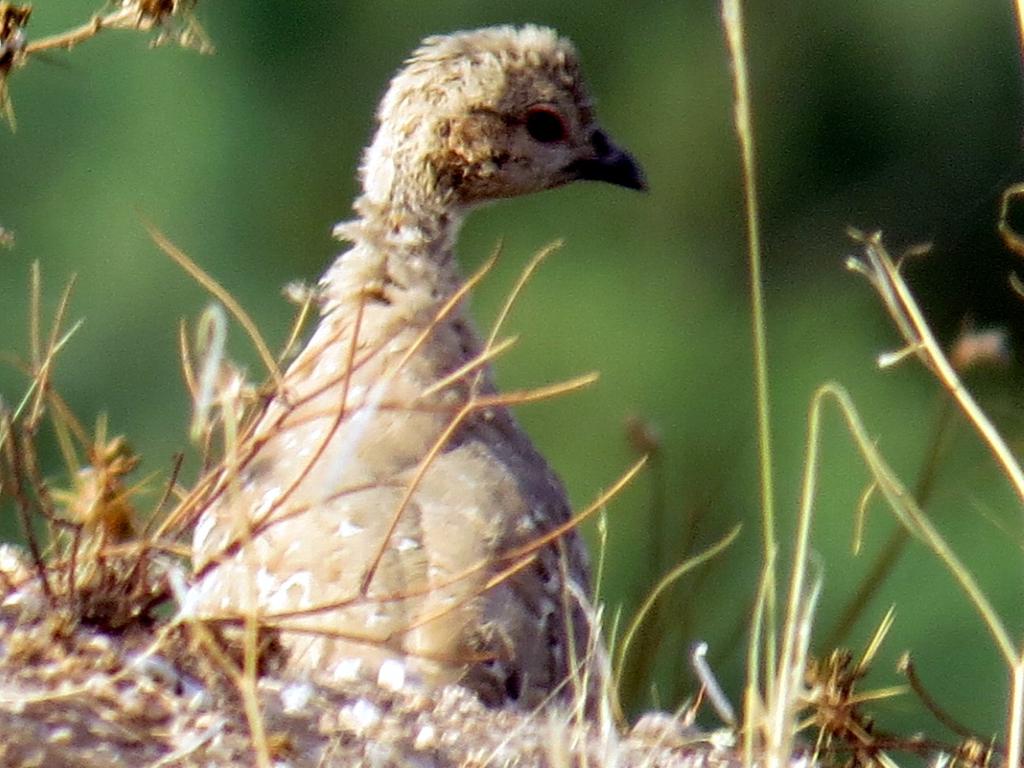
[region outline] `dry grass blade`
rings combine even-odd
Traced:
[[[830,383],[818,388],[810,404],[805,467],[793,569],[777,677],[770,680],[762,716],[754,687],[748,688],[747,727],[752,727],[752,715],[766,724],[767,760],[777,766],[790,758],[792,736],[798,727],[795,719],[802,688],[802,676],[816,587],[806,585],[809,532],[818,471],[821,411],[826,400],[835,400],[874,479],[872,484],[910,534],[922,540],[949,570],[977,610],[1011,669],[1017,667],[1019,654],[998,615],[968,569],[960,561],[880,455],[865,430],[849,396],[840,386]],[[866,261],[849,259],[848,267],[869,277],[907,343],[904,353],[886,358],[887,362],[916,354],[939,379],[981,434],[1016,489],[1024,488],[1018,480],[1019,467],[1003,441],[962,385],[926,325],[915,302],[895,266],[882,247],[879,235],[864,238]],[[892,618],[887,616],[857,669],[861,669],[874,652]],[[1020,715],[1016,709],[1009,713],[1010,755],[1015,753],[1013,732]],[[895,694],[895,690],[870,693],[871,698]],[[884,754],[872,752],[876,760],[891,762]],[[862,734],[865,744],[875,743],[866,733]],[[747,760],[754,759],[748,742]],[[757,671],[756,661],[751,662],[751,674]]]
[[[865,246],[866,262],[850,257],[847,263],[849,268],[866,276],[879,293],[897,325],[904,333],[906,339],[953,397],[994,455],[1024,505],[1024,472],[1000,434],[966,389],[949,363],[926,323],[921,312],[898,270],[882,245],[880,234],[860,238]],[[1014,664],[1018,655],[1007,631],[969,572],[959,561],[867,439],[866,433],[846,392],[834,384],[819,389],[820,396],[832,396],[837,400],[882,492],[910,532],[925,541],[947,565],[967,592],[983,617],[1008,663]]]
[[[886,309],[903,335],[908,349],[912,349],[949,393],[992,453],[1023,506],[1024,502],[1024,470],[998,431],[965,387],[934,337],[898,269],[884,248],[878,233],[869,236],[853,233],[864,245],[865,260],[850,258],[847,263],[849,268],[866,276],[882,299]],[[970,572],[959,560],[877,455],[872,449],[872,469],[891,507],[910,532],[924,541],[950,571],[967,594],[993,636],[1010,672],[1011,684],[1011,700],[1007,718],[1007,764],[1018,765],[1024,752],[1024,676],[1024,653],[1015,645],[1002,621]],[[1017,247],[1016,236],[1005,222],[1008,200],[1021,191],[1016,185],[1003,195],[1003,207],[999,228],[1009,247]],[[846,417],[852,428],[854,416],[851,405]]]
[[[886,613],[873,634],[863,653],[858,663],[856,668],[858,672],[865,672],[873,661],[878,651],[892,627],[895,621],[895,606],[891,606]]]
[[[334,436],[340,428],[345,418],[349,416],[349,398],[352,375],[355,369],[355,360],[360,341],[360,335],[365,309],[366,296],[361,296],[354,320],[351,339],[347,349],[345,372],[341,382],[342,386],[340,397],[329,428],[301,472],[294,479],[270,508],[264,518],[268,520],[282,505],[286,503],[324,453]],[[351,443],[356,444],[362,435],[357,429]],[[371,411],[375,408],[372,397],[366,410]],[[379,388],[375,396],[381,396],[384,392],[383,388]]]
[[[775,572],[775,562],[765,562],[762,566],[750,624],[750,640],[748,644],[746,660],[746,680],[743,703],[743,764],[745,768],[752,768],[755,764],[755,750],[757,746],[757,724],[764,721],[764,705],[761,654],[766,644],[763,637],[765,630],[765,612],[768,601],[767,593],[771,583],[770,578]],[[772,552],[772,561],[776,554]]]
[[[271,758],[267,735],[257,691],[258,674],[257,667],[258,655],[257,640],[261,621],[254,611],[246,616],[244,636],[243,657],[244,666],[236,681],[243,703],[246,719],[249,726],[252,746],[258,768],[271,768],[273,762]]]
[[[361,580],[359,594],[367,595],[395,530],[429,468],[467,418],[479,410],[491,407],[517,405],[574,391],[593,382],[597,376],[589,375],[562,383],[525,391],[484,396],[478,395],[474,386],[467,402],[458,410],[418,464]],[[431,394],[487,364],[495,357],[514,343],[514,338],[495,345],[495,335],[538,264],[558,246],[554,245],[539,252],[527,266],[506,301],[486,345],[480,354],[428,389]],[[463,299],[492,269],[501,253],[500,243],[493,255],[441,305],[430,322],[408,348],[380,385],[385,387],[387,378],[396,377],[427,341],[437,328],[459,305]],[[558,537],[541,537],[548,542]]]
[[[519,337],[511,337],[499,343],[487,346],[481,353],[464,364],[448,375],[423,390],[418,397],[424,400],[428,399],[439,391],[448,387],[464,378],[474,371],[479,370],[516,344]]]
[[[193,417],[189,431],[191,440],[197,444],[210,427],[210,416],[214,403],[217,381],[222,372],[225,358],[227,335],[227,319],[223,310],[219,305],[210,305],[201,315],[197,326],[195,348],[200,357],[200,362],[198,379],[193,378],[194,389],[190,386],[193,402]],[[194,375],[191,366],[185,363],[186,382]],[[183,354],[188,349],[183,348]]]
[[[767,569],[764,574],[766,581],[764,615],[767,630],[763,638],[768,644],[765,657],[767,679],[775,678],[776,582],[774,564],[777,547],[775,528],[774,495],[770,398],[768,382],[767,334],[763,290],[761,242],[754,136],[752,123],[742,8],[740,0],[722,0],[721,13],[732,64],[732,71],[734,120],[741,153],[748,247],[751,325],[753,342],[761,511],[763,526],[763,559]]]
[[[502,560],[517,559],[529,554],[556,540],[578,526],[596,512],[603,508],[629,484],[646,465],[647,460],[645,456],[635,463],[607,490],[603,492],[589,505],[581,511],[576,513],[567,521],[551,529],[542,536],[537,537],[528,544],[504,553],[501,557]]]
[[[1011,666],[1011,699],[1009,706],[1007,744],[1007,765],[1019,765],[1024,741],[1024,657]]]
[[[493,255],[453,293],[435,313],[431,321],[407,349],[391,371],[391,376],[396,376],[401,371],[428,340],[442,322],[460,305],[462,301],[493,268],[500,255],[500,244]]]
[[[536,556],[531,554],[521,558],[492,576],[480,587],[478,591],[450,604],[443,605],[431,612],[423,614],[403,627],[397,634],[405,634],[411,632],[424,625],[451,613],[462,605],[483,593],[501,584],[533,563]],[[485,562],[480,564],[480,569],[489,564]],[[434,586],[435,591],[438,586]]]
[[[183,378],[190,399],[194,402],[197,396],[198,391],[198,387],[192,355],[190,343],[188,339],[188,326],[184,319],[180,322],[178,331],[179,353]]]
[[[548,545],[576,527],[595,512],[602,508],[628,484],[644,466],[645,460],[641,459],[622,476],[617,482],[583,510],[575,515],[568,521],[523,546],[500,554],[497,560],[514,562],[484,584],[483,591],[492,588],[523,568],[532,560],[537,550]],[[489,561],[481,561],[451,575],[445,579],[418,590],[405,590],[391,594],[372,596],[373,603],[379,603],[403,600],[424,595],[457,583],[479,572],[489,565]],[[350,606],[355,603],[368,599],[364,591],[345,600],[319,604],[308,608],[282,612],[267,613],[264,618],[275,623],[286,620]],[[733,540],[738,532],[738,528],[707,552],[683,564],[683,572],[690,570],[719,552]]]
[[[1012,664],[1017,656],[1010,634],[973,576],[922,512],[911,495],[881,455],[868,434],[848,393],[837,384],[830,383],[818,388],[814,400],[814,409],[820,409],[827,400],[835,401],[888,506],[904,526],[935,553],[954,577],[978,612],[1007,662]]]
[[[852,233],[864,246],[865,261],[851,257],[847,262],[848,268],[866,276],[882,299],[885,307],[907,343],[907,349],[915,353],[937,377],[942,385],[953,397],[969,421],[979,433],[1011,483],[1020,501],[1024,506],[1024,471],[1001,435],[965,387],[928,326],[921,311],[894,263],[882,245],[880,233],[865,235]]]
[[[910,653],[904,653],[900,658],[897,664],[897,670],[906,677],[909,685],[916,695],[926,708],[939,722],[953,733],[964,739],[973,738],[973,732],[946,713],[929,693],[920,680],[918,676]]]
[[[700,689],[692,707],[694,716],[698,710],[702,699],[706,698],[721,721],[731,727],[736,727],[736,719],[735,710],[719,683],[707,661],[708,644],[702,640],[694,645],[690,654],[691,666],[700,684]]]
[[[508,406],[519,405],[546,400],[559,396],[573,393],[592,385],[600,378],[598,373],[589,373],[565,381],[530,389],[509,391],[496,395],[485,395],[474,398],[473,402],[475,408],[480,409],[496,406]]]
[[[766,750],[769,765],[782,766],[790,761],[793,739],[797,729],[796,720],[804,673],[814,601],[813,597],[820,589],[820,579],[812,586],[807,586],[807,574],[810,533],[819,455],[818,445],[820,425],[820,410],[816,399],[812,401],[808,422],[808,432],[801,500],[797,520],[796,540],[780,654],[776,666],[776,678],[767,677],[769,685],[765,694]]]
[[[41,321],[41,273],[39,261],[32,262],[30,280],[29,325],[30,362],[33,373],[41,369],[42,362],[41,331],[40,327]]]
[[[552,243],[538,251],[523,270],[519,278],[507,297],[492,327],[485,344],[485,350],[490,350],[495,343],[497,337],[507,318],[510,314],[517,300],[539,266],[553,253],[562,247],[563,242],[559,240]],[[496,247],[496,254],[501,252],[501,243]]]
[[[39,377],[33,377],[32,381],[16,407],[11,413],[12,422],[17,421],[21,418],[25,409],[33,402],[40,387]],[[54,357],[59,354],[74,334],[81,328],[83,321],[77,321],[56,343],[49,353],[49,357]],[[0,423],[0,443],[7,437],[7,428]],[[44,361],[43,367],[48,370],[52,367],[51,363]]]
[[[911,536],[902,525],[894,530],[885,544],[877,553],[871,566],[853,595],[849,597],[825,642],[825,647],[835,647],[843,644],[852,627],[897,563]],[[956,414],[954,401],[942,392],[928,441],[928,451],[913,487],[915,500],[924,508],[936,485],[944,457],[952,442]],[[855,520],[855,531],[853,539],[853,553],[859,555],[869,502],[874,498],[877,489],[873,484],[869,484],[862,495]]]
[[[5,410],[0,410],[0,424],[3,434],[2,448],[7,462],[9,479],[5,484],[13,495],[23,536],[30,550],[40,585],[46,598],[52,603],[54,591],[50,584],[44,557],[33,527],[32,506],[27,494],[25,479],[26,475],[23,456],[21,452],[23,443],[15,429],[10,413]]]
[[[726,535],[699,554],[684,561],[670,570],[648,594],[626,629],[618,646],[614,668],[614,678],[616,687],[619,685],[628,652],[636,633],[658,598],[682,576],[717,556],[732,544],[743,526],[737,525]]]
[[[867,432],[849,396],[844,389],[836,384],[830,383],[819,388],[815,395],[813,408],[817,412],[828,399],[836,402],[854,440],[890,510],[912,535],[922,541],[938,558],[954,578],[978,613],[1011,671],[1017,667],[1020,654],[1002,620],[973,575],[931,523],[893,471],[881,456]],[[1013,709],[1008,717],[1009,725],[1008,754],[1014,754],[1013,732],[1019,713]],[[1011,694],[1012,701],[1018,701],[1015,689]]]
[[[297,347],[300,337],[313,308],[317,302],[318,295],[316,290],[312,288],[305,288],[301,292],[300,310],[292,324],[290,333],[278,357],[279,362],[286,360]],[[286,294],[290,295],[295,291],[289,292],[286,287]]]
[[[279,391],[283,385],[282,374],[275,358],[260,333],[256,324],[249,315],[226,289],[200,267],[186,254],[169,240],[151,223],[144,221],[144,225],[151,237],[161,250],[166,254],[197,282],[223,304],[244,329],[253,343],[275,386]]]
[[[43,412],[43,404],[50,389],[50,378],[53,362],[57,353],[64,345],[69,337],[80,326],[81,322],[75,324],[62,339],[59,335],[65,319],[75,282],[74,275],[70,278],[60,298],[50,329],[45,354],[42,350],[41,339],[41,276],[38,262],[34,262],[32,269],[32,282],[30,308],[30,340],[32,371],[35,382],[35,396],[26,421],[28,428],[34,431]]]

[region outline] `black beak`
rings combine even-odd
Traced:
[[[585,180],[600,181],[645,192],[648,188],[642,169],[633,157],[627,152],[613,143],[602,130],[596,130],[591,138],[591,145],[594,151],[593,156],[574,161],[567,169],[576,179]]]

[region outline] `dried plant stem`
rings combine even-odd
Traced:
[[[202,286],[224,305],[242,326],[251,339],[270,375],[276,388],[280,390],[283,385],[283,378],[277,362],[252,319],[233,296],[153,225],[148,222],[144,222],[145,227],[153,240],[164,252]]]
[[[734,95],[734,117],[742,158],[748,243],[751,314],[753,341],[757,417],[764,560],[769,566],[763,573],[769,584],[765,592],[765,640],[767,644],[765,659],[767,680],[775,677],[774,665],[776,577],[774,566],[776,550],[770,400],[768,382],[766,326],[762,281],[761,244],[754,138],[750,106],[748,76],[741,5],[740,0],[722,0],[722,16],[732,63]]]
[[[560,239],[551,243],[538,251],[523,270],[519,278],[506,299],[496,319],[493,324],[485,344],[485,350],[490,350],[495,344],[498,335],[505,321],[511,312],[518,298],[536,270],[547,257],[562,247],[563,243]],[[500,254],[502,245],[500,242],[495,250],[494,257]]]
[[[107,13],[96,13],[89,20],[74,28],[27,43],[23,48],[24,57],[47,51],[58,50],[69,50],[95,37],[105,30],[129,30],[150,31],[159,27],[174,15],[179,14],[190,17],[188,11],[181,8],[179,2],[169,2],[166,7],[146,8],[144,2],[123,2],[117,8]],[[200,28],[193,22],[190,26],[190,37],[182,39],[183,44],[186,39],[202,52],[212,52],[213,48]]]
[[[809,545],[820,454],[821,400],[826,388],[820,388],[812,399],[808,417],[807,443],[795,546],[781,647],[775,678],[769,677],[764,697],[766,764],[770,766],[784,766],[790,764],[794,737],[799,729],[798,716],[808,652],[813,613],[821,587],[820,577],[812,583],[808,582]],[[764,597],[769,596],[770,582],[766,579],[762,585]]]
[[[33,528],[32,519],[32,507],[28,497],[24,482],[25,475],[24,458],[21,453],[22,445],[9,412],[0,410],[4,435],[3,442],[0,446],[3,450],[8,464],[10,480],[7,484],[14,499],[18,513],[18,519],[22,529],[22,535],[29,548],[43,593],[49,601],[53,603],[53,590],[49,582],[44,558]]]
[[[1020,766],[1022,757],[1022,744],[1024,744],[1024,734],[1021,729],[1024,725],[1024,658],[1020,658],[1011,668],[1011,699],[1008,716],[1006,766]]]
[[[867,575],[863,579],[854,595],[848,600],[824,646],[832,648],[842,645],[872,597],[888,576],[899,559],[910,539],[910,533],[903,527],[898,525],[876,557]],[[933,489],[954,421],[953,401],[943,392],[941,396],[941,405],[933,423],[933,429],[928,444],[928,451],[914,488],[914,497],[920,506],[925,507]]]
[[[764,646],[762,639],[765,621],[764,616],[767,599],[768,572],[775,567],[775,563],[766,561],[762,566],[750,624],[750,641],[747,648],[746,665],[747,684],[744,689],[743,706],[743,765],[747,768],[752,768],[755,764],[756,727],[758,723],[763,721],[763,699],[756,683],[760,675],[762,650]]]
[[[542,536],[536,537],[527,544],[503,554],[500,559],[518,558],[533,552],[563,536],[571,530],[578,527],[582,522],[604,507],[628,485],[645,466],[647,460],[645,456],[633,464],[609,489],[602,491],[594,501],[583,510],[574,514],[570,519],[551,529]]]
[[[916,354],[934,374],[958,404],[960,409],[978,432],[1009,480],[1020,501],[1024,506],[1024,471],[996,428],[965,387],[935,338],[914,298],[900,275],[897,267],[883,247],[879,233],[865,236],[853,232],[854,237],[864,243],[867,262],[852,259],[848,261],[848,267],[865,275],[873,284],[907,343],[906,349]]]
[[[726,535],[699,554],[682,562],[665,575],[648,595],[628,626],[617,649],[614,671],[614,677],[616,688],[620,684],[627,654],[637,632],[659,597],[682,576],[715,557],[727,548],[738,536],[741,526],[737,525]]]
[[[50,377],[57,350],[65,343],[58,335],[64,322],[76,280],[74,276],[70,278],[62,294],[51,326],[45,354],[42,354],[40,330],[41,326],[41,275],[38,261],[34,262],[32,269],[32,298],[30,304],[30,329],[33,376],[36,385],[34,402],[26,421],[26,428],[34,432],[43,413],[43,403],[50,390]],[[73,327],[72,332],[79,326],[80,322]]]
[[[933,717],[951,732],[964,740],[972,738],[972,732],[962,724],[955,720],[942,709],[919,679],[912,659],[909,653],[905,653],[900,659],[897,665],[897,670],[905,676],[911,689],[917,697]]]
[[[243,667],[237,681],[247,722],[249,726],[252,745],[258,768],[271,768],[273,762],[271,758],[257,689],[258,673],[257,665],[258,659],[258,642],[260,617],[254,610],[246,615],[244,629],[243,652]]]
[[[830,383],[820,387],[815,396],[815,401],[822,401],[827,397],[836,401],[854,439],[889,507],[904,526],[936,555],[966,594],[992,636],[1011,673],[1011,706],[1008,725],[1008,753],[1020,755],[1021,717],[1021,703],[1024,699],[1024,691],[1018,690],[1024,679],[1017,671],[1023,662],[1021,653],[1015,646],[1008,630],[974,577],[927,518],[877,450],[846,391],[837,384]]]
[[[865,236],[853,233],[864,244],[865,260],[850,258],[847,263],[849,268],[862,274],[871,282],[907,343],[951,395],[992,452],[1020,499],[1024,504],[1024,472],[997,430],[967,391],[937,343],[897,268],[882,245],[880,235]],[[920,511],[915,502],[900,487],[886,488],[876,472],[880,488],[890,501],[901,520],[913,534],[924,540],[954,575],[975,606],[995,640],[1011,672],[1011,705],[1007,715],[1008,765],[1018,765],[1022,752],[1022,720],[1024,713],[1024,653],[1015,646],[1007,630],[970,573],[962,565]]]
[[[119,10],[103,16],[96,15],[76,28],[42,38],[26,45],[24,54],[29,55],[57,49],[63,49],[68,50],[94,37],[102,30],[111,26],[116,22],[121,22],[128,16],[125,10]]]
[[[1015,6],[1018,24],[1018,30],[1020,38],[1021,49],[1024,50],[1024,0],[1015,0]]]

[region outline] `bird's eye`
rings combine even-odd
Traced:
[[[566,126],[561,116],[554,110],[548,107],[537,107],[530,110],[526,116],[526,128],[531,137],[540,143],[551,143],[565,139],[567,134]]]

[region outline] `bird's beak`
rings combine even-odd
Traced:
[[[642,169],[632,155],[611,141],[603,131],[596,129],[591,138],[592,154],[572,162],[567,170],[577,179],[584,180],[600,181],[636,190],[646,191],[648,187]]]

